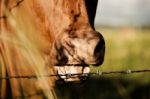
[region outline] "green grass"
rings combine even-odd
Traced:
[[[92,68],[93,70],[98,69],[99,69],[102,71],[107,71],[124,70],[131,69],[131,70],[150,69],[150,30],[148,29],[130,28],[97,28],[97,31],[101,32],[105,39],[106,45],[106,49],[105,58],[104,62],[102,66],[97,68]],[[138,79],[139,83],[143,84],[148,83],[146,84],[150,83],[150,73],[141,73],[139,74],[130,74],[125,77],[127,79]],[[123,75],[118,75],[121,76],[125,76]]]
[[[132,31],[125,31],[121,29],[98,29],[98,31],[102,31],[102,33],[104,36],[106,43],[106,51],[105,60],[103,66],[109,66],[109,65],[114,66],[110,68],[113,69],[124,69],[129,68],[138,69],[148,68],[150,65],[150,60],[149,62],[150,56],[150,45],[149,47],[150,41],[150,33],[147,33],[147,31],[136,30]],[[105,68],[107,67],[103,67]]]

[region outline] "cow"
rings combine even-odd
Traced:
[[[35,75],[38,77],[35,79],[20,78],[16,79],[15,78],[9,79],[0,79],[0,98],[9,99],[13,98],[38,99],[42,99],[46,97],[49,99],[53,99],[55,95],[52,89],[53,84],[58,78],[62,79],[66,82],[70,82],[81,81],[83,78],[77,75],[73,75],[68,77],[61,75],[68,74],[85,73],[89,73],[90,71],[89,65],[99,66],[103,63],[105,50],[105,44],[103,36],[98,32],[95,31],[94,25],[94,21],[96,10],[98,0],[1,0],[0,3],[0,63],[1,77],[22,76],[29,76]],[[58,77],[42,77],[39,75],[46,75],[49,74],[57,74],[61,76]]]

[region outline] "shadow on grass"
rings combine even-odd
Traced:
[[[90,78],[86,81],[80,84],[58,84],[56,88],[56,93],[58,97],[58,99],[150,99],[150,85],[140,85],[135,81],[130,81],[122,79],[110,78],[106,78],[102,77],[104,78]]]

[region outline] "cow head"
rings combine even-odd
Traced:
[[[89,10],[88,4],[89,0],[62,0],[58,0],[58,2],[53,2],[55,6],[53,9],[52,14],[51,21],[54,26],[52,30],[52,31],[56,33],[55,39],[56,39],[53,46],[53,51],[51,52],[51,56],[52,56],[49,61],[54,60],[52,61],[55,66],[56,71],[61,75],[68,74],[84,73],[88,73],[90,72],[89,65],[92,64],[96,66],[98,66],[102,64],[104,57],[105,47],[105,43],[102,35],[94,30],[92,22],[94,21],[94,17],[92,17],[88,14],[92,13],[89,11],[95,11],[95,9],[91,9]],[[60,76],[60,78],[64,79],[66,81],[77,81],[81,80],[80,76],[76,75],[68,77],[64,76]],[[96,5],[93,7],[96,8]],[[95,16],[95,15],[96,14],[92,15]]]
[[[68,74],[85,73],[89,73],[90,71],[89,67],[88,65],[92,64],[96,66],[98,66],[103,63],[105,49],[105,45],[104,40],[101,34],[95,31],[94,26],[94,21],[96,9],[97,1],[99,0],[33,0],[25,1],[27,0],[15,1],[15,0],[8,3],[8,7],[9,11],[17,17],[22,23],[24,22],[25,24],[29,20],[25,21],[25,19],[29,19],[33,21],[30,22],[33,23],[35,27],[37,32],[35,37],[38,43],[39,47],[38,47],[44,55],[49,57],[48,59],[48,63],[50,62],[51,65],[55,66],[56,71],[60,74]],[[80,80],[80,77],[76,75],[77,76],[72,76],[68,78],[64,76],[59,76],[62,78],[66,81],[76,81]]]
[[[70,33],[68,32],[63,35],[60,36],[58,41],[56,41],[55,46],[56,53],[57,53],[55,57],[56,57],[56,65],[55,67],[58,72],[58,74],[68,74],[85,73],[89,73],[90,71],[89,65],[91,64],[95,66],[98,66],[102,64],[104,58],[104,54],[105,46],[104,40],[101,34],[93,31],[86,31],[83,30],[79,31],[71,31],[74,33]],[[67,81],[79,80],[80,76],[79,78],[77,75],[69,78],[66,78],[66,76],[59,76],[62,78],[66,80]]]
[[[8,3],[8,9],[20,20],[21,20],[26,23],[24,19],[28,16],[32,20],[31,23],[35,24],[35,26],[38,32],[36,34],[38,38],[39,49],[40,48],[44,54],[46,56],[50,56],[48,60],[55,68],[59,75],[60,74],[68,74],[85,73],[89,73],[90,71],[89,67],[88,65],[92,64],[98,66],[103,63],[105,49],[105,45],[104,40],[101,34],[95,31],[94,26],[94,19],[96,10],[97,0],[28,0],[30,1],[23,0],[19,1],[15,1]],[[66,81],[76,81],[80,80],[80,77],[76,75],[77,76],[72,76],[68,78],[64,76],[59,76],[62,78]],[[11,5],[15,4],[15,6]],[[19,17],[16,16],[18,15]],[[46,51],[46,55],[45,54]]]

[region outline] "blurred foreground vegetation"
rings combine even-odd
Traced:
[[[150,69],[150,29],[130,28],[96,28],[97,31],[101,32],[105,39],[106,43],[106,49],[105,60],[102,66],[98,67],[93,67],[91,66],[92,71],[96,72],[97,68],[98,69],[102,71],[110,71],[125,70],[129,69],[134,70]],[[121,74],[107,75],[103,75],[100,77],[91,77],[85,82],[81,84],[74,85],[70,84],[58,85],[56,89],[57,93],[59,97],[58,99],[150,99],[150,73],[141,73],[135,74],[137,73],[133,74]]]

